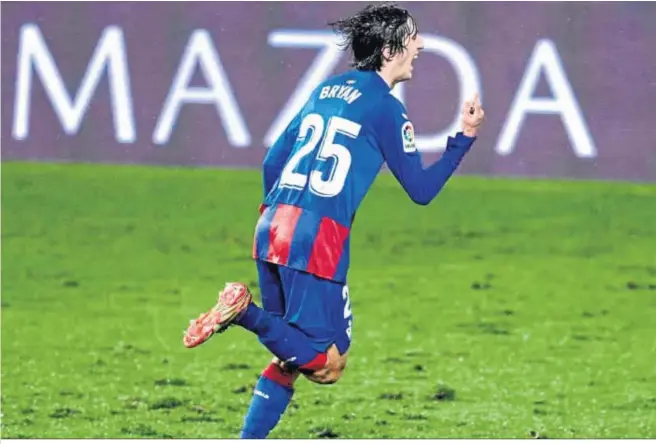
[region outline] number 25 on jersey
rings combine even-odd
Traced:
[[[302,189],[307,185],[309,175],[309,190],[314,194],[324,197],[334,197],[341,192],[345,184],[351,165],[351,153],[347,148],[333,141],[338,133],[354,139],[360,134],[361,125],[338,116],[334,116],[329,119],[327,125],[321,115],[314,113],[306,116],[302,122],[299,131],[299,139],[305,139],[310,129],[312,129],[312,134],[306,144],[299,148],[297,152],[290,158],[281,174],[279,187]],[[323,140],[316,154],[318,160],[327,161],[333,158],[333,165],[328,175],[328,179],[324,180],[322,171],[316,169],[305,174],[296,170],[300,162],[304,157],[314,153],[317,145],[323,136]]]

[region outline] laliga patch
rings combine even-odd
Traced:
[[[415,152],[417,149],[415,144],[415,140],[414,127],[410,121],[404,123],[401,130],[402,134],[403,146],[404,152],[408,153]]]

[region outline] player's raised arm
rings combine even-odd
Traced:
[[[414,130],[412,123],[409,119],[403,106],[392,95],[384,97],[383,102],[377,109],[374,124],[379,145],[387,164],[389,168],[412,200],[421,205],[427,205],[440,191],[458,167],[461,161],[476,139],[478,128],[483,121],[484,113],[477,96],[463,105],[463,116],[462,121],[463,131],[448,139],[446,149],[439,161],[427,168],[423,168],[420,155],[416,148]]]
[[[278,179],[291,152],[298,136],[299,122],[299,116],[297,115],[269,149],[264,159],[262,172],[263,176],[264,195],[265,199]]]

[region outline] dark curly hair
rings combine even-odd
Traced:
[[[416,37],[418,30],[415,20],[408,11],[390,3],[382,3],[368,6],[354,16],[328,24],[345,39],[342,43],[342,49],[350,48],[354,57],[351,66],[359,70],[378,70],[382,67],[384,60],[383,49],[389,47],[391,57],[405,49],[404,43],[407,37]]]

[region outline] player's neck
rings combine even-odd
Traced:
[[[393,89],[397,82],[395,81],[394,77],[389,71],[384,68],[376,72],[385,82],[390,88],[391,89]]]

